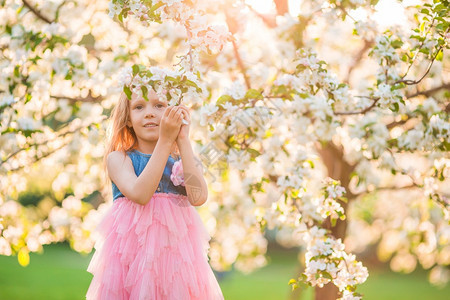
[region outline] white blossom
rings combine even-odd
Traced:
[[[246,88],[244,84],[242,82],[238,81],[234,81],[230,87],[225,90],[225,94],[229,95],[235,99],[240,99],[244,97],[246,93]]]

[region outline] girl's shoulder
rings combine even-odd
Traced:
[[[118,174],[123,172],[124,170],[129,171],[133,171],[133,165],[132,161],[128,155],[125,152],[121,151],[111,151],[107,156],[106,161],[106,165],[108,173],[110,177],[113,182],[118,182],[116,181],[115,181],[114,174]]]
[[[111,157],[115,158],[119,157],[123,157],[127,156],[127,152],[118,150],[117,150],[110,152],[107,157]]]
[[[127,154],[126,152],[117,150],[110,152],[107,156],[107,162],[109,166],[110,164],[120,160],[121,161],[123,162],[125,160],[130,160],[130,158]]]

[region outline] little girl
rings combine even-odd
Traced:
[[[112,114],[112,137],[105,155],[105,161],[108,175],[112,181],[113,204],[96,229],[100,237],[95,244],[95,252],[87,270],[94,275],[86,295],[87,299],[119,300],[123,299],[140,300],[182,300],[203,299],[207,300],[224,299],[220,287],[208,262],[209,241],[210,237],[194,206],[202,205],[207,199],[207,186],[204,179],[201,165],[194,156],[189,139],[190,114],[185,105],[171,106],[159,100],[157,94],[151,90],[148,94],[148,102],[134,93],[129,101],[123,92]]]

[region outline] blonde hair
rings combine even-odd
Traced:
[[[105,152],[103,158],[103,167],[106,175],[108,173],[106,160],[107,161],[108,154],[114,151],[121,151],[124,153],[137,148],[138,142],[136,135],[133,128],[127,126],[127,123],[130,119],[130,101],[124,92],[122,92],[119,97],[117,104],[112,109],[110,117],[110,123],[107,130],[107,139]],[[179,160],[180,154],[177,146],[175,142],[170,154],[175,158]],[[105,176],[109,180],[109,176]]]

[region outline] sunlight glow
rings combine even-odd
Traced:
[[[388,0],[380,0],[375,7],[376,11],[372,16],[373,19],[380,27],[385,28],[392,26],[406,24],[407,20],[405,13],[405,7],[420,4],[420,0],[405,0],[401,3],[396,1]],[[246,3],[262,14],[274,14],[276,11],[273,0],[245,0]],[[289,6],[289,11],[292,16],[296,16],[301,13],[300,8],[302,0],[288,0]],[[367,10],[363,8],[359,8],[350,12],[354,19],[363,21],[367,19]]]
[[[245,0],[246,3],[252,7],[257,11],[260,13],[264,14],[268,14],[276,12],[275,11],[275,6],[273,0]]]
[[[406,23],[406,17],[404,13],[404,8],[402,4],[398,2],[389,0],[381,0],[375,7],[377,11],[373,16],[373,18],[380,26],[385,27],[396,25],[400,25]]]

